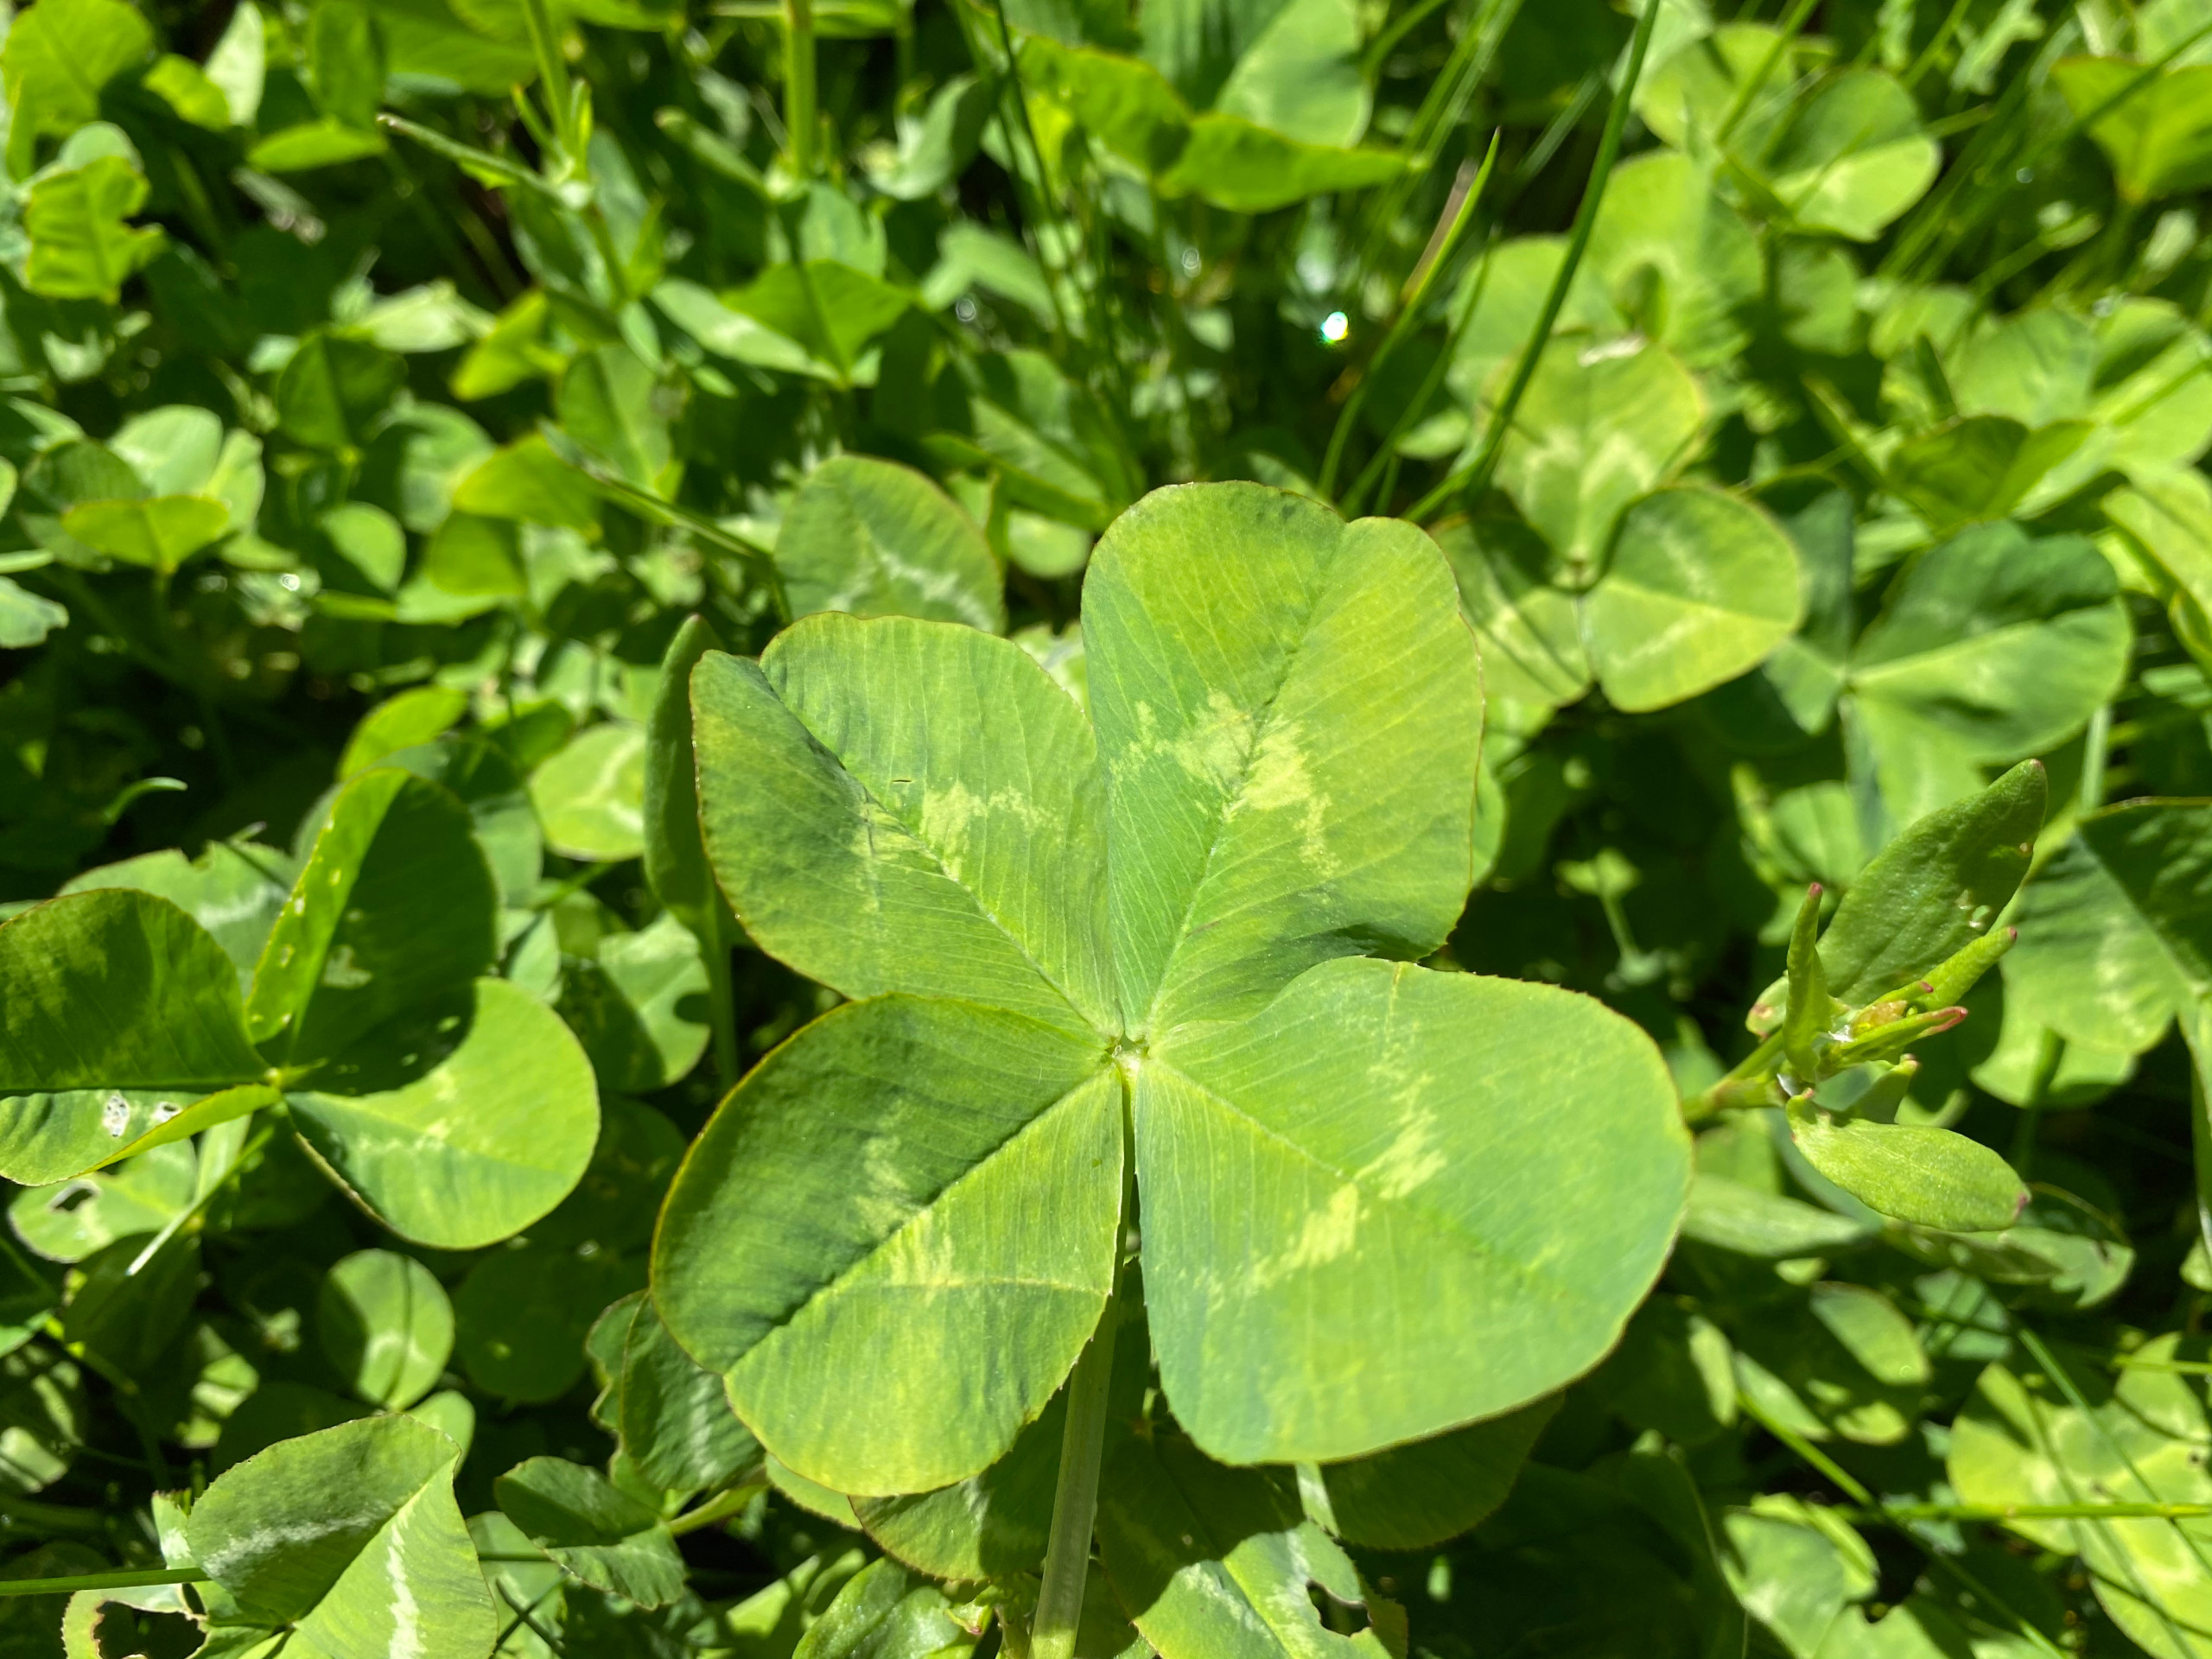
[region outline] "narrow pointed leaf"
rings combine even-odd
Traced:
[[[2191,1059],[2190,1093],[2191,1142],[2199,1234],[2208,1251],[2212,1251],[2212,995],[2199,997],[2184,1016],[2183,1029]]]
[[[1873,1062],[1897,1059],[1923,1038],[1941,1035],[1965,1020],[1968,1011],[1957,1007],[1929,1010],[1870,1027],[1860,1035],[1830,1049],[1826,1066],[1832,1071]]]
[[[711,624],[702,615],[686,619],[664,655],[657,698],[648,722],[644,803],[644,866],[647,881],[662,904],[710,948],[723,903],[716,890],[702,840],[694,753],[690,684],[693,670],[705,654],[722,649]]]
[[[1788,1004],[1782,1028],[1785,1057],[1802,1084],[1819,1077],[1818,1040],[1826,1034],[1833,1019],[1833,1001],[1828,993],[1817,945],[1822,888],[1816,882],[1808,889],[1793,929],[1787,957]]]
[[[2045,808],[2046,779],[2041,762],[2028,761],[2013,767],[1979,795],[1928,815],[1890,843],[1852,882],[1821,944],[1831,994],[1850,1003],[1877,995],[1927,973],[1985,932],[2011,899],[2025,874]]]
[[[1963,1135],[1940,1128],[1881,1123],[1834,1116],[1793,1102],[1789,1116],[1791,1137],[1815,1169],[1875,1211],[1916,1224],[1952,1232],[1992,1231],[2011,1227],[2027,1202],[2028,1192],[2009,1165],[1994,1151]]]
[[[2007,957],[2019,938],[2017,927],[1997,928],[1970,943],[1928,974],[1911,991],[1915,1007],[1931,1009],[1957,1006],[1981,977]]]

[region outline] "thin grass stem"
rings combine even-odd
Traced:
[[[1881,1521],[1925,1548],[1925,1541],[1907,1523],[1916,1517],[1907,1510],[1884,1504],[1869,1490],[1819,1448],[1760,1409],[1748,1395],[1738,1395],[1743,1411],[1797,1456],[1853,1498],[1867,1518]],[[2003,1601],[1949,1558],[1938,1554],[1930,1558],[1987,1605],[2012,1621],[2018,1633],[2047,1659],[2068,1659],[2067,1654],[2024,1617]]]
[[[1427,517],[1457,494],[1484,486],[1494,472],[1516,410],[1531,381],[1586,251],[1621,143],[1656,19],[1661,0],[1646,0],[1630,45],[1626,66],[1611,105],[1592,171],[1560,266],[1506,389],[1492,411],[1481,449],[1473,462],[1456,470],[1413,506],[1408,515],[1417,519]]]
[[[210,1581],[207,1574],[197,1567],[131,1569],[54,1578],[0,1580],[0,1598],[73,1593],[79,1592],[130,1588],[144,1586],[175,1586]]]
[[[1392,353],[1419,322],[1429,296],[1463,241],[1497,159],[1501,135],[1494,133],[1482,163],[1471,180],[1463,176],[1448,207],[1431,256],[1418,268],[1409,293],[1346,401],[1332,433],[1319,480],[1320,493],[1332,499],[1345,446],[1376,378]]]
[[[1818,0],[1796,0],[1777,28],[1777,35],[1760,60],[1755,73],[1738,87],[1714,136],[1714,146],[1725,151],[1728,141],[1783,55],[1803,28]]]
[[[815,177],[818,119],[817,106],[817,54],[812,0],[782,0],[784,31],[784,104],[787,149],[793,174],[803,181]]]

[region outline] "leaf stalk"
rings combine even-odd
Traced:
[[[1115,1281],[1096,1327],[1071,1372],[1052,1516],[1028,1649],[1032,1659],[1073,1659],[1091,1550],[1117,1331],[1120,1321],[1120,1281],[1123,1236],[1129,1219],[1134,1183],[1128,1110],[1133,1084],[1125,1070],[1122,1081],[1124,1170],[1120,1215],[1117,1219]]]
[[[791,163],[794,175],[803,181],[811,180],[815,173],[818,118],[817,111],[817,58],[812,0],[782,0],[785,32],[785,118]]]
[[[70,1593],[79,1592],[131,1588],[144,1586],[184,1585],[211,1581],[207,1573],[199,1567],[116,1571],[42,1579],[0,1580],[0,1598]]]
[[[735,1086],[741,1071],[741,1057],[736,1032],[734,995],[730,940],[724,933],[720,915],[721,902],[718,897],[709,918],[710,938],[702,943],[708,975],[711,1038],[717,1078],[725,1092]]]

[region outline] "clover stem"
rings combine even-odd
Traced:
[[[275,1126],[265,1122],[247,1138],[247,1133],[251,1113],[218,1126],[198,1138],[202,1159],[222,1156],[222,1141],[231,1141],[228,1161],[210,1177],[203,1167],[201,1189],[187,1206],[176,1213],[157,1231],[125,1268],[125,1277],[135,1276],[145,1268],[170,1241],[200,1216],[210,1204],[245,1172],[249,1162],[274,1136]]]
[[[1123,1173],[1120,1211],[1116,1223],[1116,1261],[1113,1283],[1098,1322],[1071,1376],[1053,1510],[1029,1646],[1030,1659],[1072,1659],[1080,1622],[1094,1529],[1117,1328],[1121,1319],[1120,1284],[1125,1240],[1132,1215],[1135,1182],[1128,1110],[1141,1049],[1117,1046],[1116,1061],[1122,1074]]]
[[[197,1567],[121,1570],[46,1579],[11,1580],[0,1585],[0,1596],[16,1596],[60,1594],[88,1590],[129,1589],[145,1586],[194,1584],[208,1581],[208,1575]]]
[[[734,1088],[740,1076],[740,1052],[737,1040],[730,939],[723,930],[721,916],[721,901],[717,895],[709,912],[709,936],[703,951],[708,972],[712,1040],[717,1078],[723,1091]]]
[[[1052,1518],[1032,1636],[1032,1659],[1072,1659],[1080,1618],[1091,1545],[1119,1308],[1116,1299],[1109,1297],[1099,1324],[1077,1361],[1071,1376]]]
[[[811,0],[784,0],[785,50],[785,118],[791,171],[804,182],[814,175],[817,123],[816,38]]]
[[[561,36],[544,0],[524,0],[523,16],[537,64],[543,94],[551,113],[554,132],[570,167],[582,166],[583,149],[575,129],[575,105],[573,85],[563,54]]]
[[[709,1526],[739,1513],[763,1490],[762,1482],[749,1480],[717,1495],[666,1523],[670,1533],[677,1536]]]
[[[1783,1058],[1782,1033],[1778,1029],[1766,1037],[1746,1058],[1707,1090],[1684,1098],[1681,1109],[1686,1122],[1694,1124],[1721,1111],[1778,1103],[1770,1096],[1769,1087]]]

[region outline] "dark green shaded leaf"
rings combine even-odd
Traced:
[[[624,1449],[650,1480],[668,1491],[686,1491],[718,1487],[760,1462],[759,1443],[733,1412],[719,1375],[702,1369],[673,1341],[649,1295],[641,1299],[626,1331],[620,1358],[619,1431]]]
[[[501,1509],[541,1550],[583,1582],[647,1607],[665,1605],[684,1594],[687,1571],[666,1527],[652,1510],[593,1471],[554,1457],[536,1457],[498,1477],[493,1488]]]
[[[336,1659],[365,1659],[401,1652],[482,1653],[495,1636],[493,1605],[450,1491],[456,1447],[443,1435],[406,1417],[381,1417],[332,1427],[275,1446],[220,1476],[193,1508],[187,1531],[194,1558],[253,1621],[296,1624],[300,1638]]]
[[[456,1294],[457,1356],[473,1383],[489,1395],[524,1402],[545,1402],[566,1394],[585,1374],[584,1338],[608,1305],[635,1287],[641,1271],[604,1250],[540,1246],[524,1241],[493,1253],[476,1264]]]
[[[370,427],[404,378],[400,359],[363,340],[317,330],[304,337],[278,377],[274,394],[279,426],[288,435],[315,448],[340,450],[365,447],[371,435]]]
[[[188,860],[176,849],[147,854],[73,876],[61,889],[63,895],[105,888],[131,888],[167,899],[197,920],[237,966],[242,993],[250,988],[252,972],[276,917],[289,893],[292,862],[276,849],[249,843],[211,842],[197,859]]]
[[[0,973],[10,990],[0,1007],[0,1090],[10,1093],[107,1088],[210,1089],[259,1079],[266,1068],[248,1043],[235,970],[218,944],[174,904],[145,893],[111,888],[58,899],[0,925]]]
[[[452,1351],[454,1332],[453,1309],[437,1280],[419,1262],[385,1250],[359,1250],[335,1263],[325,1277],[316,1303],[317,1335],[326,1357],[364,1401],[390,1409],[405,1409],[435,1387]]]
[[[1559,1401],[1551,1398],[1491,1421],[1351,1461],[1300,1467],[1299,1479],[1306,1514],[1338,1537],[1357,1546],[1395,1551],[1430,1548],[1473,1529],[1503,1502],[1535,1441],[1558,1409]]]
[[[465,808],[448,791],[398,769],[367,771],[342,789],[264,949],[247,1010],[255,1039],[294,1065],[330,1058],[364,1037],[372,1027],[434,996],[465,985],[493,961],[497,893]]]
[[[1065,1427],[1065,1393],[1062,1393],[1034,1421],[1023,1427],[1005,1455],[976,1477],[936,1491],[906,1496],[853,1499],[850,1505],[861,1527],[887,1553],[910,1567],[947,1580],[1003,1580],[1012,1573],[1038,1571],[1044,1560]]]
[[[1305,1519],[1281,1475],[1213,1464],[1179,1437],[1148,1443],[1126,1433],[1111,1435],[1100,1499],[1099,1528],[1103,1560],[1116,1595],[1138,1630],[1166,1659],[1217,1656],[1221,1659],[1313,1659],[1354,1652],[1353,1643],[1325,1629],[1306,1584],[1315,1579],[1340,1602],[1359,1598],[1352,1566],[1313,1522]]]

